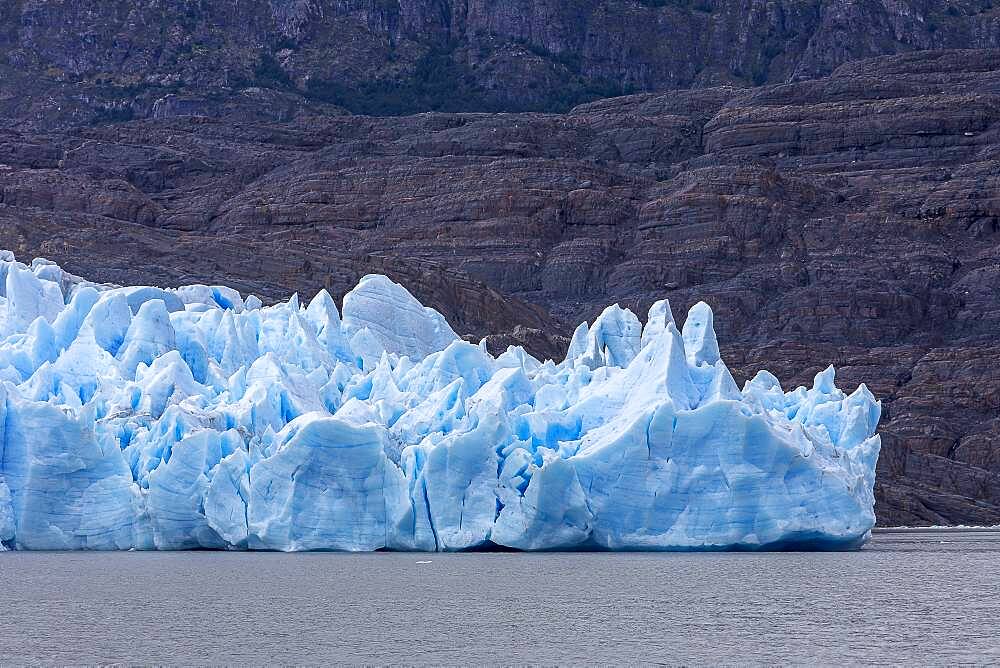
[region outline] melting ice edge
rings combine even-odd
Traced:
[[[384,276],[368,275],[344,298],[342,312],[324,290],[304,308],[296,297],[270,308],[229,288],[197,285],[174,289],[96,285],[71,275],[44,259],[27,266],[0,251],[0,549],[46,549],[463,550],[495,545],[527,550],[579,549],[648,550],[797,548],[840,549],[862,546],[875,522],[873,488],[880,441],[875,432],[882,407],[863,384],[849,396],[835,387],[832,366],[817,375],[813,386],[785,393],[774,376],[762,370],[740,390],[721,359],[709,306],[694,305],[679,332],[666,300],[652,305],[645,328],[632,312],[614,305],[575,331],[564,363],[540,362],[515,346],[494,359],[483,346],[461,341],[443,317]]]

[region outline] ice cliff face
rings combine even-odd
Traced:
[[[862,545],[874,523],[873,497],[880,405],[863,385],[848,396],[835,387],[832,367],[817,375],[813,388],[784,393],[775,377],[762,371],[740,391],[721,359],[708,305],[696,305],[679,331],[666,301],[653,305],[645,329],[635,315],[614,305],[576,330],[564,363],[540,362],[516,347],[495,358],[482,347],[461,340],[442,317],[383,276],[367,276],[345,297],[342,312],[324,291],[304,307],[296,298],[269,308],[224,287],[122,288],[89,284],[40,259],[26,267],[6,252],[0,260],[0,546],[19,549],[79,549],[460,550],[495,544],[521,549],[704,549],[786,547],[844,548]]]

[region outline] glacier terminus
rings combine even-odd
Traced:
[[[652,305],[645,326],[633,312],[614,305],[575,331],[564,362],[540,361],[515,346],[497,357],[456,335],[443,316],[382,275],[365,276],[339,306],[325,290],[305,305],[296,298],[271,306],[226,287],[197,285],[170,289],[99,285],[74,276],[43,259],[22,265],[8,252],[0,252],[0,550],[178,550],[183,549],[456,551],[498,546],[527,550],[851,549],[865,543],[875,522],[873,497],[881,406],[863,384],[849,395],[836,388],[833,367],[816,375],[813,387],[784,392],[777,378],[763,370],[740,389],[720,357],[711,308],[699,302],[678,327],[666,300]]]

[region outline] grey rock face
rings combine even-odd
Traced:
[[[8,0],[0,4],[0,89],[17,93],[0,96],[0,112],[38,130],[84,123],[182,114],[227,115],[263,114],[282,119],[321,107],[378,115],[428,111],[562,111],[587,100],[623,94],[683,88],[780,83],[828,75],[842,64],[862,58],[940,48],[995,48],[1000,46],[1000,5],[992,0],[544,0],[206,0],[80,3],[73,0]]]

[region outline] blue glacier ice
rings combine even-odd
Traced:
[[[833,367],[818,374],[812,387],[785,392],[774,376],[762,370],[740,390],[721,358],[710,307],[695,304],[679,330],[667,301],[654,303],[645,322],[616,304],[576,330],[563,362],[540,361],[515,346],[497,357],[458,336],[443,317],[384,276],[365,276],[339,307],[325,290],[305,305],[296,298],[266,308],[259,299],[221,286],[121,287],[90,283],[42,259],[25,266],[6,251],[0,254],[0,549],[465,550],[499,545],[523,550],[842,549],[862,546],[874,524],[874,485],[880,405],[863,384],[849,396],[835,387]]]

